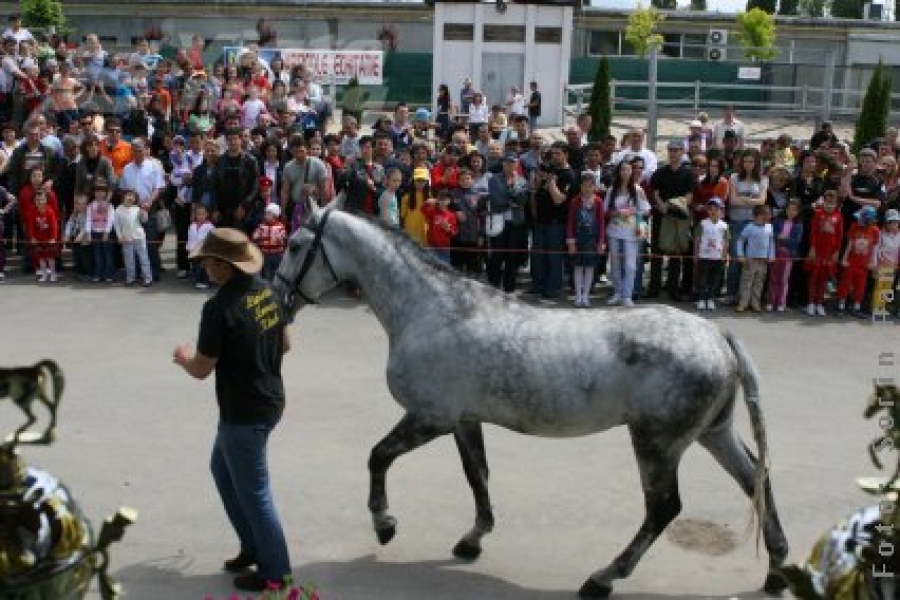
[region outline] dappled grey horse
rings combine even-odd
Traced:
[[[678,463],[689,445],[698,440],[752,499],[770,560],[765,590],[779,592],[785,585],[778,571],[788,552],[768,479],[766,438],[755,368],[739,342],[703,319],[666,306],[594,311],[538,309],[457,273],[401,233],[372,220],[337,210],[315,212],[308,223],[293,235],[276,277],[276,288],[292,312],[343,282],[355,282],[389,336],[388,389],[407,414],[373,449],[369,461],[371,480],[369,504],[379,542],[388,543],[395,535],[396,519],[387,513],[386,472],[394,460],[442,435],[453,432],[477,509],[475,525],[454,548],[455,556],[472,560],[481,553],[481,539],[495,525],[487,485],[488,472],[480,423],[490,423],[526,434],[557,438],[587,435],[621,425],[628,426],[641,475],[646,511],[643,523],[629,546],[608,565],[592,574],[579,591],[584,598],[608,598],[614,580],[629,576],[647,549],[681,510],[677,477]],[[740,442],[732,428],[738,386],[742,385],[759,459]],[[446,358],[467,356],[466,370]]]

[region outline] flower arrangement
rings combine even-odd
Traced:
[[[268,582],[268,587],[259,597],[249,596],[245,598],[236,593],[232,594],[223,600],[322,600],[317,588],[314,584],[308,583],[298,586],[294,584],[292,578],[287,577],[282,584],[275,582]],[[213,595],[207,595],[204,600],[217,600]]]

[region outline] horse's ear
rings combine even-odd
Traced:
[[[344,191],[340,191],[325,207],[325,210],[345,210],[345,203],[346,195]]]

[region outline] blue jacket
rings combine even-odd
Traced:
[[[794,221],[791,229],[789,238],[780,240],[779,235],[782,229],[783,224],[788,219],[780,218],[775,221],[774,226],[774,234],[776,241],[776,245],[778,249],[786,249],[791,257],[796,257],[799,249],[799,245],[803,234],[803,225],[799,218]]]

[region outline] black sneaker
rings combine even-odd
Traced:
[[[842,317],[846,315],[846,311],[845,307],[839,306],[837,306],[835,312],[835,316],[840,317]]]
[[[256,566],[257,562],[255,558],[246,553],[242,552],[235,557],[225,561],[223,567],[225,571],[233,573],[240,573],[254,566]]]
[[[235,577],[233,581],[234,587],[239,590],[253,592],[262,592],[266,590],[268,586],[265,580],[255,573],[246,573]]]

